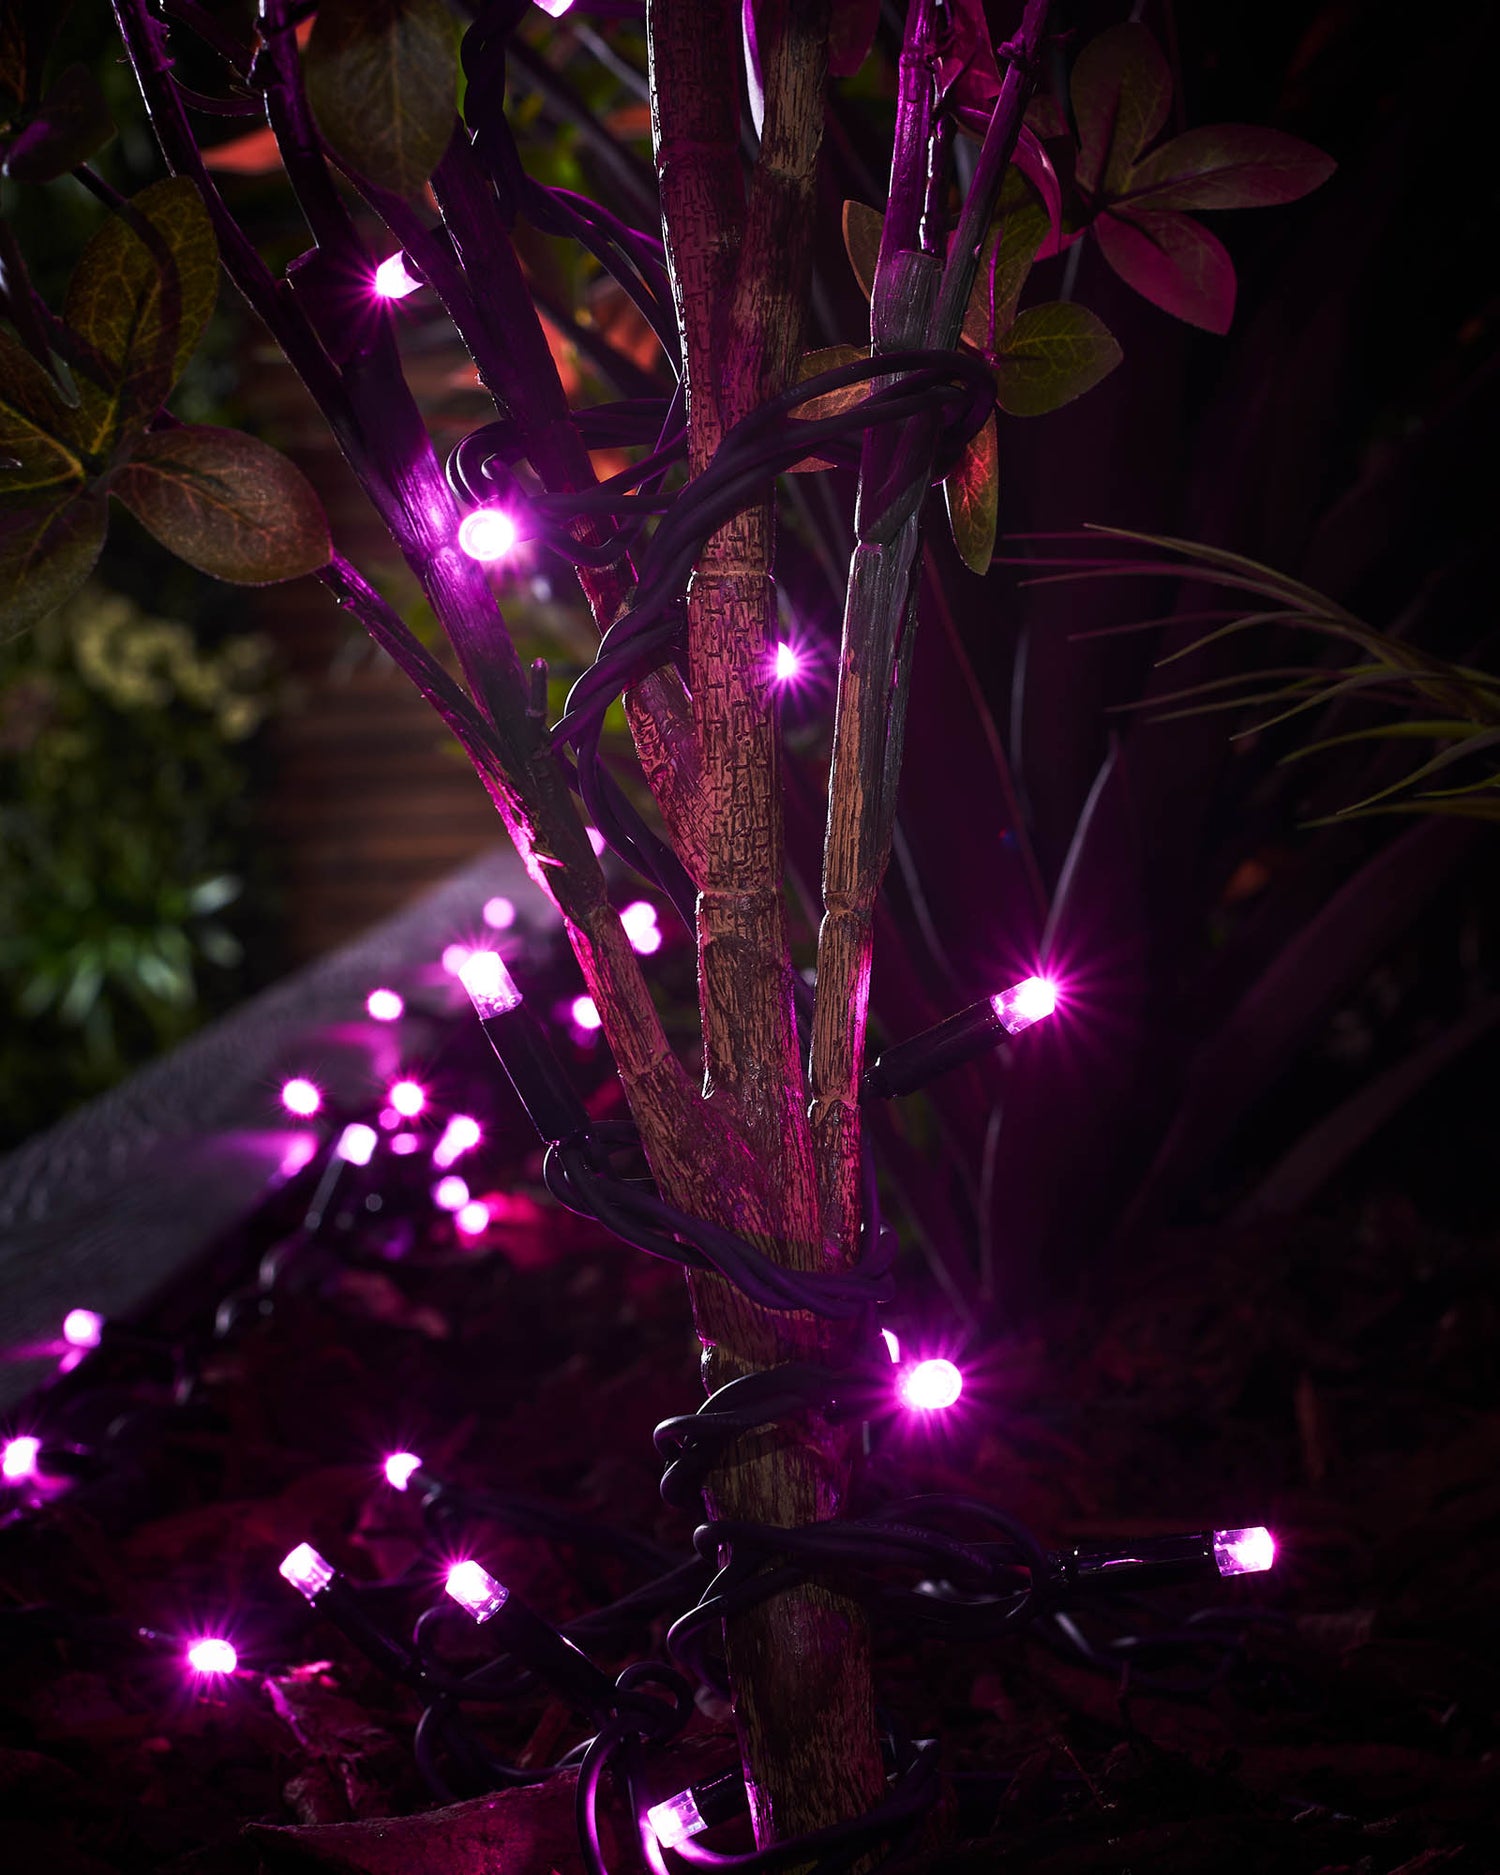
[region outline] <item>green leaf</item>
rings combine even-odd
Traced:
[[[1188,216],[1172,212],[1133,209],[1105,213],[1091,225],[1103,256],[1119,277],[1150,302],[1187,323],[1220,335],[1228,331],[1232,321],[1236,297],[1236,278],[1232,260],[1221,242],[1205,226]]]
[[[836,415],[867,399],[875,388],[873,382],[867,379],[810,399],[790,413],[795,421],[813,421]],[[868,358],[868,349],[842,344],[804,354],[797,362],[796,382],[804,382],[824,372]],[[781,472],[792,474],[812,473],[834,466],[828,459],[810,455]]]
[[[883,228],[883,217],[880,212],[856,201],[850,200],[844,202],[842,224],[846,250],[857,280],[867,300],[871,299]]]
[[[1218,125],[1191,130],[1167,142],[1142,160],[1130,175],[1126,198],[1132,205],[1157,209],[1224,209],[1275,205],[1299,199],[1327,181],[1337,167],[1333,159],[1307,142],[1276,129],[1242,125]]]
[[[83,482],[83,464],[69,442],[73,416],[52,378],[22,346],[0,328],[0,494],[10,495]]]
[[[68,66],[55,81],[34,118],[11,141],[2,172],[15,181],[37,183],[52,180],[76,168],[112,138],[116,130],[102,90],[95,76],[81,64]]]
[[[371,182],[406,196],[424,186],[449,144],[455,125],[458,70],[457,26],[442,0],[321,0],[306,51],[305,67],[308,96],[320,129],[335,152]]]
[[[0,631],[13,631],[34,622],[66,601],[84,583],[97,561],[105,537],[106,523],[105,503],[96,497],[56,495],[50,500],[0,506]]]
[[[77,373],[81,403],[75,430],[82,446],[94,455],[107,456],[124,430],[143,425],[158,410],[198,344],[217,297],[219,273],[215,239],[203,201],[191,179],[177,176],[152,185],[131,199],[131,217],[113,213],[87,244],[66,291],[63,319],[91,354],[95,371]]]
[[[1140,24],[1126,22],[1103,33],[1084,46],[1074,66],[1070,82],[1071,96],[1080,139],[1075,174],[1079,187],[1091,194],[1102,189],[1106,198],[1124,194],[1136,159],[1165,126],[1173,91],[1170,67],[1150,32]]]
[[[1091,389],[1119,364],[1123,353],[1117,342],[1096,316],[1078,304],[1057,302],[1034,307],[1021,314],[1001,340],[995,367],[997,399],[1002,409],[1012,416],[1036,416],[1055,410]]]
[[[998,443],[996,417],[992,411],[984,426],[970,440],[958,464],[944,480],[944,492],[952,534],[958,552],[971,571],[982,577],[988,570],[994,553],[998,513]]]
[[[1017,302],[1038,250],[1051,226],[1046,211],[1029,198],[1023,205],[1004,215],[993,227],[985,241],[963,323],[963,339],[993,360],[1001,338],[1015,320]]]
[[[234,583],[265,585],[315,571],[327,563],[331,550],[326,521],[316,493],[297,467],[269,445],[235,431],[209,426],[184,426],[146,435],[132,460],[115,475],[110,489],[162,544],[200,571]]]

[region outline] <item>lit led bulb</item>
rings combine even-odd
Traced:
[[[437,1181],[432,1190],[433,1203],[439,1209],[450,1213],[462,1210],[470,1201],[470,1190],[464,1178],[456,1174],[450,1174]]]
[[[465,554],[481,563],[496,562],[511,553],[519,541],[519,529],[515,518],[503,509],[487,506],[474,509],[465,516],[459,527],[458,544]]]
[[[421,1114],[426,1106],[426,1094],[420,1084],[410,1079],[402,1079],[393,1084],[387,1092],[391,1108],[401,1117],[411,1119]]]
[[[298,1076],[285,1081],[281,1090],[281,1101],[287,1111],[299,1117],[311,1117],[320,1110],[322,1103],[321,1093],[315,1083],[305,1077]]]
[[[389,1022],[398,1020],[404,1012],[404,1001],[398,992],[387,988],[378,988],[371,991],[366,1001],[366,1009],[371,1018],[378,1021]]]
[[[374,280],[374,290],[379,297],[387,299],[400,299],[417,290],[423,282],[411,274],[406,264],[405,256],[400,250],[380,262],[375,271]]]
[[[6,1441],[0,1453],[0,1477],[12,1485],[37,1476],[41,1442],[36,1436],[18,1435]]]
[[[802,658],[795,648],[789,643],[782,641],[776,646],[773,658],[772,674],[775,680],[783,683],[792,681],[800,674],[802,667]]]
[[[336,1156],[345,1162],[357,1166],[365,1166],[370,1162],[378,1142],[378,1136],[375,1129],[366,1124],[355,1122],[345,1127],[335,1147]]]
[[[485,924],[493,930],[505,930],[514,925],[516,918],[516,909],[512,900],[501,894],[487,900],[482,909],[482,917]]]
[[[522,995],[498,953],[490,950],[475,950],[468,955],[458,973],[481,1021],[505,1014],[519,1007],[523,1000]]]
[[[483,1623],[499,1611],[509,1598],[509,1590],[494,1578],[475,1560],[469,1559],[455,1563],[449,1570],[445,1584],[446,1593],[468,1612],[477,1623]]]
[[[602,1018],[594,999],[586,994],[575,999],[570,1006],[571,1019],[577,1027],[586,1033],[593,1033],[602,1027]]]
[[[1048,978],[1033,976],[991,998],[994,1013],[1008,1033],[1015,1034],[1054,1013],[1058,1003],[1058,989]]]
[[[478,1122],[469,1115],[454,1115],[449,1120],[433,1151],[433,1163],[440,1170],[446,1170],[463,1154],[479,1144],[482,1132]]]
[[[84,1308],[76,1308],[67,1312],[62,1325],[63,1338],[74,1348],[82,1350],[97,1348],[101,1343],[104,1327],[104,1319],[98,1312]]]
[[[384,1474],[388,1482],[394,1489],[404,1492],[414,1474],[421,1469],[422,1461],[420,1457],[410,1452],[403,1451],[389,1455],[384,1462]]]
[[[203,1676],[220,1676],[234,1674],[238,1665],[237,1651],[228,1641],[217,1637],[205,1637],[193,1643],[187,1650],[186,1658],[188,1666],[196,1673]]]
[[[335,1569],[309,1544],[304,1542],[297,1545],[281,1562],[278,1573],[311,1602],[334,1580]]]
[[[641,900],[626,905],[620,912],[620,921],[633,948],[639,955],[651,955],[661,948],[662,940],[656,908],[649,901]]]
[[[1271,1532],[1266,1527],[1253,1527],[1213,1532],[1214,1560],[1221,1577],[1269,1571],[1275,1563],[1276,1545]]]
[[[903,1373],[898,1383],[898,1395],[909,1408],[925,1412],[945,1410],[955,1404],[962,1392],[962,1374],[955,1364],[943,1358],[932,1358],[917,1362]]]
[[[689,1838],[702,1832],[706,1826],[691,1788],[670,1799],[649,1808],[646,1814],[648,1823],[663,1848],[674,1848]]]

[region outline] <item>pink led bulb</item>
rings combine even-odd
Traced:
[[[304,1542],[297,1545],[280,1563],[279,1572],[286,1581],[311,1601],[331,1583],[335,1574],[333,1567],[309,1544]]]
[[[515,518],[505,510],[495,507],[479,507],[467,514],[459,526],[458,545],[469,557],[481,563],[490,563],[500,560],[512,552],[519,540],[519,529]]]
[[[898,1381],[898,1395],[909,1408],[925,1412],[945,1410],[953,1405],[961,1395],[963,1382],[961,1373],[954,1363],[943,1358],[921,1360],[905,1370]]]
[[[1032,976],[993,997],[991,1001],[996,1016],[1008,1033],[1015,1034],[1054,1013],[1059,999],[1056,985],[1049,979],[1039,976]]]
[[[783,683],[793,681],[802,671],[802,657],[790,643],[782,641],[776,645],[773,660],[772,675],[775,680]]]
[[[73,1348],[82,1350],[96,1348],[100,1345],[104,1327],[104,1319],[98,1312],[84,1308],[75,1308],[67,1313],[62,1324],[62,1336]]]
[[[366,1166],[370,1161],[378,1143],[378,1135],[374,1128],[362,1123],[350,1123],[343,1131],[335,1147],[335,1155],[346,1163],[358,1166]]]
[[[593,997],[584,995],[574,999],[570,1007],[571,1019],[577,1027],[587,1033],[591,1033],[600,1029],[602,1025],[602,1018]]]
[[[200,1676],[219,1676],[233,1674],[239,1665],[236,1649],[226,1640],[216,1637],[205,1637],[191,1644],[187,1651],[186,1659],[188,1666]]]
[[[1273,1535],[1267,1528],[1258,1526],[1213,1532],[1214,1559],[1221,1577],[1269,1571],[1275,1565],[1276,1545]]]
[[[510,1012],[522,1004],[522,995],[498,953],[490,950],[477,950],[470,953],[458,973],[481,1021]]]
[[[371,991],[366,1001],[367,1012],[372,1019],[383,1022],[397,1021],[404,1012],[404,1000],[397,991],[382,987]]]
[[[465,1204],[454,1215],[455,1228],[462,1234],[468,1236],[478,1236],[486,1230],[490,1221],[489,1207],[481,1198]]]
[[[639,955],[651,955],[661,948],[662,940],[656,908],[648,901],[640,900],[627,905],[620,911],[620,921],[633,948]]]
[[[689,1838],[702,1832],[706,1825],[692,1791],[688,1789],[668,1800],[650,1807],[646,1813],[646,1820],[662,1848],[674,1848]]]
[[[483,1134],[478,1122],[470,1116],[459,1114],[450,1118],[433,1152],[433,1164],[441,1170],[445,1170],[455,1162],[457,1158],[479,1144]]]
[[[6,1441],[0,1455],[0,1479],[12,1484],[18,1483],[37,1477],[41,1442],[36,1436],[18,1435]]]
[[[497,895],[487,900],[482,909],[483,922],[490,928],[496,930],[507,930],[513,926],[517,916],[515,905],[508,897]]]
[[[445,1584],[446,1592],[480,1624],[490,1618],[503,1607],[509,1596],[509,1590],[494,1578],[475,1560],[468,1559],[454,1563],[448,1573]]]
[[[451,1174],[437,1181],[432,1191],[433,1202],[438,1209],[450,1212],[460,1212],[470,1202],[470,1192],[466,1181],[459,1175]]]
[[[387,1099],[397,1114],[406,1119],[414,1118],[422,1113],[427,1103],[425,1092],[418,1082],[408,1079],[402,1079],[393,1084],[388,1091]]]
[[[310,1117],[318,1113],[322,1105],[322,1095],[315,1083],[305,1077],[298,1076],[287,1080],[282,1086],[281,1095],[282,1104],[289,1112],[300,1117]]]
[[[384,1462],[384,1474],[388,1483],[396,1490],[404,1492],[407,1488],[412,1476],[421,1469],[422,1459],[413,1453],[403,1451],[389,1455]]]
[[[407,267],[405,255],[399,250],[379,263],[375,271],[373,284],[376,295],[385,299],[400,299],[421,288],[422,281],[411,274]]]

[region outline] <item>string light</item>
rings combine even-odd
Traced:
[[[937,1025],[889,1048],[866,1070],[861,1083],[861,1099],[890,1098],[913,1092],[950,1069],[1053,1014],[1059,1003],[1058,987],[1046,977],[1032,976],[1008,989],[966,1007]]]
[[[439,1210],[458,1213],[470,1202],[470,1191],[467,1183],[461,1176],[451,1174],[437,1181],[432,1191],[433,1202]]]
[[[801,674],[803,661],[798,651],[788,642],[777,643],[773,657],[772,674],[775,681],[785,683],[795,680]]]
[[[739,1770],[731,1768],[715,1777],[688,1788],[674,1797],[647,1809],[645,1819],[663,1849],[675,1848],[693,1836],[746,1812],[748,1808],[743,1777]]]
[[[393,1022],[400,1019],[404,1011],[404,1000],[397,991],[382,987],[371,991],[366,1001],[367,1012],[372,1019],[383,1022]]]
[[[422,1467],[422,1459],[417,1455],[404,1450],[389,1455],[384,1461],[383,1469],[387,1482],[396,1490],[405,1492],[411,1479]]]
[[[1273,1567],[1276,1556],[1276,1545],[1272,1534],[1267,1528],[1258,1526],[1231,1530],[1214,1531],[1212,1537],[1214,1561],[1221,1577],[1268,1571]]]
[[[446,1593],[469,1613],[477,1623],[482,1624],[504,1607],[509,1597],[509,1590],[495,1579],[474,1559],[465,1559],[453,1564],[448,1571],[444,1585]]]
[[[962,1393],[963,1377],[956,1365],[947,1359],[938,1357],[919,1361],[904,1371],[898,1383],[898,1393],[903,1403],[914,1410],[925,1412],[942,1411],[954,1405]]]
[[[564,1072],[543,1025],[526,1004],[520,990],[499,955],[493,951],[474,951],[461,975],[483,1029],[541,1139],[549,1142],[581,1134],[588,1126],[588,1114]]]
[[[515,517],[507,511],[496,507],[479,507],[465,516],[458,530],[458,545],[469,557],[481,563],[492,563],[509,555],[519,543],[520,530]]]
[[[487,900],[482,909],[483,922],[491,929],[502,931],[510,929],[515,923],[517,914],[515,905],[508,897],[497,895]]]
[[[401,1118],[414,1119],[423,1112],[427,1103],[427,1096],[420,1084],[410,1079],[402,1079],[393,1084],[388,1091],[387,1097],[391,1107]]]
[[[238,1654],[232,1644],[220,1637],[207,1636],[195,1641],[187,1650],[186,1657],[187,1665],[198,1675],[206,1677],[226,1676],[234,1673],[238,1666]]]
[[[279,1564],[279,1574],[311,1602],[331,1583],[335,1574],[333,1567],[309,1543],[301,1542]]]
[[[95,1311],[84,1308],[76,1308],[67,1312],[62,1325],[62,1334],[65,1341],[73,1348],[83,1350],[97,1348],[101,1342],[105,1325],[103,1316]]]
[[[490,1221],[490,1210],[483,1200],[472,1200],[454,1213],[454,1226],[462,1234],[468,1236],[479,1236],[486,1230]]]
[[[0,1452],[0,1477],[7,1483],[16,1484],[33,1479],[38,1475],[41,1440],[31,1435],[19,1435],[9,1438]]]
[[[656,907],[647,900],[639,900],[626,905],[620,912],[620,921],[634,950],[640,955],[651,955],[661,948],[662,940]]]
[[[344,1128],[335,1146],[335,1156],[342,1162],[356,1166],[368,1166],[378,1143],[378,1135],[373,1127],[355,1121]]]
[[[321,1090],[308,1078],[299,1076],[287,1080],[281,1088],[281,1102],[288,1112],[303,1118],[311,1117],[320,1111],[322,1104]]]
[[[380,262],[375,271],[373,284],[375,293],[382,298],[390,300],[402,298],[419,289],[424,282],[410,273],[404,252],[397,251]]]
[[[390,1150],[397,1156],[403,1157],[412,1155],[420,1151],[421,1141],[417,1134],[407,1131],[395,1133],[390,1141]]]
[[[463,1154],[479,1144],[482,1137],[482,1130],[474,1117],[458,1114],[450,1117],[433,1151],[432,1158],[437,1169],[447,1169]]]
[[[580,995],[570,1005],[570,1016],[575,1025],[586,1033],[593,1033],[602,1027],[602,1018],[594,999],[588,995]]]

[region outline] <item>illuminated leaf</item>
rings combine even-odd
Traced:
[[[216,301],[219,278],[216,243],[204,204],[190,178],[176,177],[152,185],[132,198],[129,217],[112,213],[87,244],[68,286],[63,319],[91,356],[95,369],[76,373],[81,402],[74,429],[81,445],[92,454],[108,455],[122,431],[143,424],[158,410],[196,347]]]
[[[1223,209],[1275,205],[1296,200],[1325,183],[1337,167],[1332,158],[1305,141],[1275,129],[1238,125],[1217,125],[1189,131],[1156,149],[1136,166],[1130,177],[1126,199],[1132,209]]]
[[[862,203],[850,200],[845,202],[843,210],[843,233],[847,253],[857,280],[866,298],[871,298],[883,227],[882,214]]]
[[[1166,124],[1173,89],[1170,69],[1152,34],[1141,24],[1125,23],[1104,32],[1083,47],[1071,75],[1071,97],[1080,140],[1075,172],[1078,185],[1090,194],[1101,189],[1107,198],[1125,194],[1134,164]]]
[[[1200,223],[1183,214],[1136,210],[1104,213],[1091,225],[1102,253],[1115,272],[1147,300],[1188,323],[1216,333],[1227,332],[1232,321],[1236,294],[1236,278],[1232,260],[1221,242]]]
[[[267,584],[312,572],[326,564],[331,551],[326,520],[317,496],[299,469],[271,446],[238,432],[210,426],[185,426],[145,436],[133,459],[114,477],[110,488],[160,542],[196,569],[234,583]]]
[[[988,571],[994,552],[998,513],[998,443],[996,419],[992,411],[985,424],[968,443],[958,464],[944,480],[944,492],[951,530],[958,553],[972,572],[982,576]]]
[[[1014,417],[1043,415],[1077,398],[1102,380],[1121,361],[1121,347],[1098,318],[1078,304],[1056,302],[1032,308],[1021,314],[1001,339],[994,365],[999,406]]]
[[[963,339],[992,359],[1002,336],[1014,321],[1017,303],[1037,251],[1050,229],[1047,212],[1029,200],[996,222],[984,244],[963,324]]]
[[[446,149],[455,128],[458,69],[457,24],[442,0],[321,0],[306,51],[306,86],[318,126],[335,152],[371,182],[406,196],[421,190]]]
[[[69,442],[73,416],[49,374],[21,345],[0,329],[0,494],[13,495],[83,480],[83,464]]]
[[[837,415],[867,399],[874,389],[873,380],[866,379],[836,390],[826,392],[797,407],[791,414],[795,420],[813,421]],[[836,345],[805,354],[797,361],[797,382],[804,382],[823,373],[868,358],[868,351],[852,345]],[[785,473],[810,473],[833,466],[828,459],[811,456],[792,465]]]
[[[61,605],[84,583],[96,563],[106,535],[105,503],[96,497],[56,494],[51,498],[24,504],[12,501],[0,505],[0,630],[8,633],[29,624]]]

